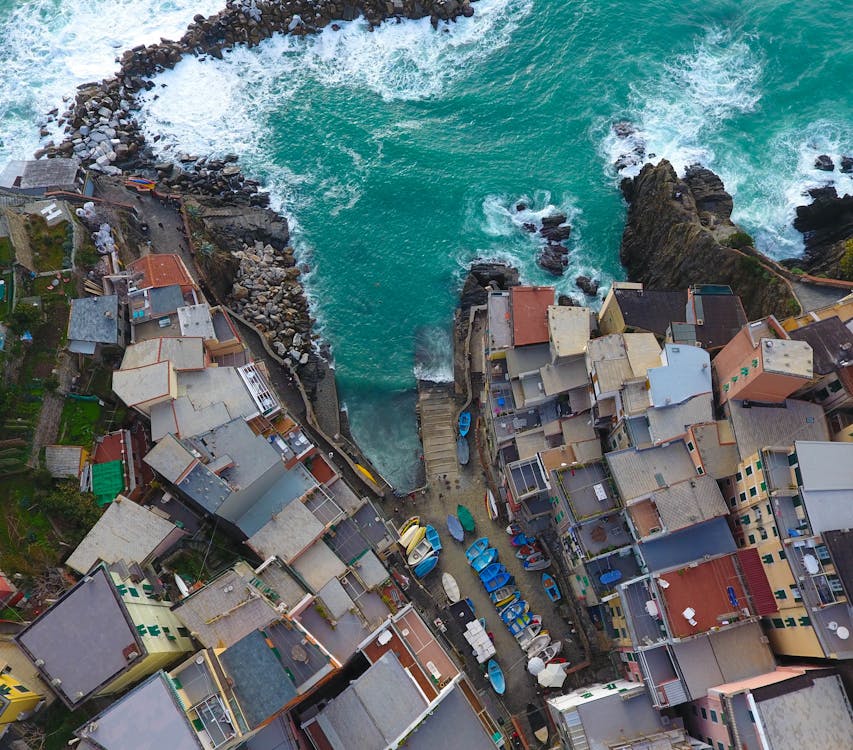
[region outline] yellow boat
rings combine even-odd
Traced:
[[[367,479],[375,484],[377,484],[376,480],[372,474],[364,467],[356,462],[355,468]]]
[[[411,538],[411,540],[406,547],[406,551],[407,555],[411,554],[421,541],[425,538],[426,532],[426,528],[422,526],[418,526],[415,533]]]
[[[398,529],[398,534],[401,541],[403,537],[412,527],[420,526],[420,520],[419,516],[415,516],[410,518]]]

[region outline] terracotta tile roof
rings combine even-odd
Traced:
[[[513,329],[513,346],[522,346],[530,344],[547,343],[549,339],[548,322],[548,307],[554,304],[554,287],[545,287],[515,286],[511,290]]]
[[[180,285],[183,291],[187,291],[195,285],[180,257],[175,254],[150,254],[133,262],[130,267],[133,271],[143,273],[143,280],[138,284],[139,288],[145,288],[152,287],[157,288],[175,285]]]

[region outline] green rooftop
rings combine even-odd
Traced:
[[[123,491],[125,486],[123,464],[121,460],[116,460],[92,466],[92,490],[96,497],[96,501],[99,507],[104,507],[113,501],[117,495]]]

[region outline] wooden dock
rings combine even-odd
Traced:
[[[420,381],[418,388],[418,410],[420,421],[425,467],[428,484],[436,481],[441,477],[445,477],[447,481],[454,482],[458,479],[460,470],[456,453],[456,434],[455,423],[457,407],[454,396],[453,384],[437,384]]]

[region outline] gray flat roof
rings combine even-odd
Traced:
[[[144,646],[127,614],[112,580],[104,567],[99,567],[70,590],[19,634],[15,639],[33,661],[41,660],[45,663],[39,668],[47,683],[57,678],[61,683],[52,687],[68,706],[74,707],[85,701],[100,689],[133,666],[139,659],[129,661],[124,653],[129,647],[142,656],[145,652]]]
[[[258,408],[235,367],[210,367],[200,371],[182,372],[178,374],[178,395],[188,397],[197,410],[222,401],[225,404],[232,418],[242,417],[250,418],[258,414]]]
[[[650,434],[655,441],[659,442],[676,438],[685,434],[687,426],[712,421],[714,415],[713,398],[710,393],[690,397],[687,401],[671,406],[649,408],[646,414],[648,420]]]
[[[69,340],[107,344],[116,344],[118,340],[118,299],[116,295],[81,298],[72,300],[67,335]]]
[[[465,750],[494,750],[495,745],[482,726],[464,695],[457,686],[445,696],[440,703],[406,740],[406,750],[435,750],[439,748],[465,748]]]
[[[175,313],[178,309],[186,304],[184,298],[180,285],[171,285],[162,287],[154,287],[149,290],[149,298],[151,306],[150,316],[155,317]]]
[[[232,519],[247,536],[251,536],[258,532],[269,520],[275,514],[316,486],[316,482],[300,463],[289,470],[280,462],[269,470],[268,475],[273,481],[265,488],[258,487],[259,492],[252,487],[246,489],[250,503],[246,509],[238,515],[231,513]],[[223,512],[232,513],[229,509],[223,509]]]
[[[183,710],[177,703],[174,691],[166,674],[162,671],[155,674],[111,705],[76,731],[75,735],[96,744],[95,747],[105,750],[152,750],[158,748],[173,750],[198,750],[204,747],[189,722]]]
[[[325,528],[302,502],[294,501],[286,505],[283,509],[276,513],[255,533],[248,539],[248,544],[263,560],[274,555],[288,564],[324,533]]]
[[[653,571],[671,568],[699,559],[706,555],[716,555],[736,551],[736,546],[725,517],[718,517],[702,523],[693,525],[675,532],[659,539],[639,543],[639,548],[648,568]]]
[[[725,406],[732,426],[741,460],[745,460],[763,448],[778,446],[791,446],[795,440],[810,440],[825,441],[830,439],[822,407],[809,402],[787,399],[782,405],[758,405],[744,406],[745,402],[732,400],[727,401]]]
[[[658,490],[696,476],[696,470],[684,441],[679,440],[671,443],[640,450],[633,448],[607,453],[605,457],[612,476],[621,495],[625,501],[648,495]]]
[[[74,185],[79,167],[79,162],[72,158],[52,158],[37,160],[16,160],[8,162],[6,166],[0,174],[0,187],[9,188],[14,188],[22,190],[53,187],[68,187]]]
[[[145,455],[143,460],[153,469],[169,481],[174,483],[178,481],[196,459],[173,435],[166,435]]]

